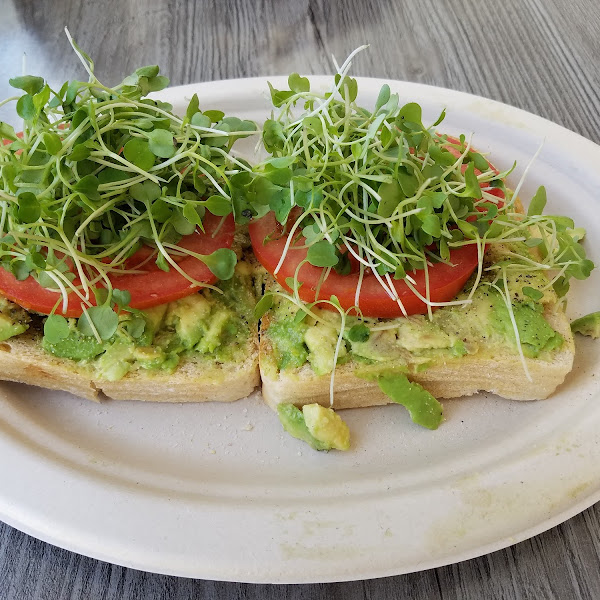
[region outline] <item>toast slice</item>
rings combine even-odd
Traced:
[[[105,397],[121,400],[134,400],[164,402],[199,402],[212,401],[229,402],[243,398],[250,394],[260,383],[258,368],[258,338],[249,341],[245,360],[241,363],[219,363],[215,361],[184,359],[173,373],[146,371],[132,371],[117,381],[108,381],[97,376],[92,367],[79,364],[72,360],[53,356],[41,349],[41,332],[31,331],[0,343],[0,361],[1,379],[56,390],[61,390],[92,400],[99,400]]]
[[[247,264],[241,261],[236,269],[237,284],[245,297],[245,308],[237,307],[236,315],[245,325],[236,332],[234,358],[229,359],[210,352],[199,353],[192,350],[183,352],[174,370],[143,368],[133,361],[131,369],[123,376],[116,379],[104,377],[96,359],[88,360],[74,360],[55,355],[43,348],[43,319],[32,314],[28,330],[0,343],[0,379],[69,392],[81,397],[97,400],[107,397],[114,399],[171,402],[233,401],[248,396],[260,383],[258,364],[258,330],[252,315],[255,297],[251,272]],[[211,295],[217,292],[204,292],[210,302]]]
[[[495,327],[482,326],[471,309],[458,306],[441,308],[433,313],[433,323],[439,325],[436,334],[431,328],[426,315],[391,321],[371,321],[372,325],[387,326],[391,328],[375,334],[388,339],[376,339],[371,344],[382,346],[381,356],[371,355],[371,360],[353,354],[352,346],[345,339],[344,346],[350,348],[335,368],[335,390],[333,408],[352,408],[386,404],[392,402],[380,389],[376,380],[377,374],[399,372],[405,373],[409,379],[420,384],[437,398],[454,398],[487,391],[508,399],[531,400],[547,398],[563,381],[572,368],[574,353],[574,342],[563,303],[559,301],[553,290],[545,290],[538,309],[547,325],[555,332],[557,343],[535,356],[520,357],[513,333],[509,330],[499,333]],[[282,366],[282,350],[279,329],[291,326],[297,308],[288,300],[280,300],[279,305],[262,319],[260,338],[260,363],[263,397],[273,410],[282,402],[300,405],[316,402],[329,407],[331,372],[323,373],[322,365],[316,365],[311,348],[306,347],[308,358],[300,365]],[[511,275],[512,302],[514,307],[527,298],[521,293],[524,286],[543,288],[548,284],[546,277],[522,273]],[[497,298],[492,302],[483,290],[483,298],[474,297],[484,308],[484,318],[493,323],[503,309]],[[495,246],[486,253],[486,265],[498,262],[508,247]],[[339,315],[321,310],[321,315],[332,322],[329,341],[339,329]],[[266,287],[278,286],[270,277]],[[440,332],[445,342],[434,339]],[[418,337],[425,341],[419,349]],[[467,285],[463,297],[469,292]],[[309,322],[309,328],[317,326]]]

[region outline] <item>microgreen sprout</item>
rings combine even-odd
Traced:
[[[115,321],[101,306],[93,307],[93,291],[98,285],[112,290],[110,276],[136,272],[125,261],[144,245],[156,249],[149,259],[165,270],[181,270],[173,257],[194,256],[205,263],[219,277],[230,278],[236,255],[227,249],[203,257],[177,245],[181,238],[201,228],[206,210],[220,217],[233,213],[238,219],[245,207],[235,199],[239,194],[236,184],[251,168],[230,154],[234,141],[257,130],[255,124],[211,110],[202,112],[197,94],[192,97],[184,117],[175,116],[169,104],[146,97],[165,88],[169,82],[156,65],[139,68],[115,87],[107,87],[95,77],[93,61],[80,49],[67,31],[68,38],[88,74],[88,82],[70,80],[56,91],[40,77],[24,76],[11,79],[11,85],[24,93],[9,100],[16,101],[16,113],[24,120],[23,133],[18,135],[7,123],[0,123],[0,264],[21,280],[33,276],[43,287],[55,290],[66,308],[67,296],[75,291],[85,312],[79,323],[85,332],[105,340]],[[65,333],[65,325],[57,316],[50,321],[49,330]],[[204,284],[183,273],[195,286]]]

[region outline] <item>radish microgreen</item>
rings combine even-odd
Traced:
[[[110,306],[104,305],[102,306],[93,306],[86,309],[83,314],[78,320],[77,328],[83,335],[96,338],[98,342],[110,339],[115,333],[117,329],[119,321],[118,316]]]
[[[60,315],[52,314],[54,315],[49,315],[44,324],[44,336],[49,344],[55,344],[68,337],[70,330],[67,319]]]
[[[254,309],[254,317],[257,321],[260,320],[273,305],[273,293],[266,292],[260,299],[257,303]]]

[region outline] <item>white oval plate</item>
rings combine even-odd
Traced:
[[[350,411],[344,413],[353,433],[353,449],[346,453],[318,453],[283,433],[277,418],[262,402],[259,395],[228,405],[169,405],[108,401],[98,405],[66,394],[13,384],[0,387],[0,519],[47,542],[96,558],[144,570],[198,578],[252,582],[326,582],[387,576],[434,567],[481,555],[523,540],[571,517],[600,499],[600,343],[578,338],[575,368],[559,391],[549,400],[524,404],[485,395],[445,402],[446,421],[435,433],[412,424],[402,407],[392,406]],[[567,213],[588,228],[589,239],[600,240],[600,171],[600,147],[568,130],[518,109],[458,92],[410,83],[391,82],[403,101],[419,101],[431,123],[445,106],[449,112],[442,131],[455,134],[475,132],[474,144],[503,169],[518,159],[519,166],[510,180],[513,186],[544,138],[544,147],[530,171],[521,197],[528,199],[542,182],[547,187],[550,211]],[[203,109],[218,108],[232,114],[262,122],[270,113],[266,78],[205,83],[170,89],[159,95],[183,112],[192,93],[197,92]],[[573,288],[568,309],[573,317],[598,309],[599,274]],[[360,102],[371,107],[384,80],[359,79]],[[329,78],[312,77],[313,88],[327,88]],[[598,243],[587,250],[600,263]],[[271,78],[276,88],[285,86],[285,78]],[[250,154],[255,142],[244,141]]]

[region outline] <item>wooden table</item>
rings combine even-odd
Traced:
[[[305,74],[331,72],[330,54],[342,59],[356,47],[368,41],[372,48],[355,61],[354,74],[421,82],[471,92],[527,109],[600,143],[600,4],[595,0],[325,0],[223,0],[216,2],[185,0],[111,0],[46,2],[30,0],[0,0],[0,98],[9,96],[8,77],[21,74],[21,54],[27,53],[27,71],[46,76],[53,84],[81,74],[81,69],[65,38],[63,28],[66,24],[79,42],[95,59],[99,78],[114,84],[140,65],[158,63],[175,84],[219,79],[299,72]],[[324,585],[270,586],[191,580],[145,573],[93,560],[49,545],[0,523],[0,598],[7,600],[76,598],[80,599],[287,598],[390,598],[533,599],[600,598],[600,503],[555,529],[509,548],[477,559],[429,571],[377,580]]]

